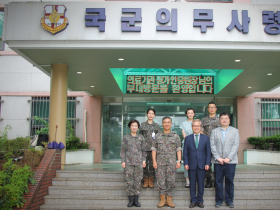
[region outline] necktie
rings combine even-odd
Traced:
[[[198,135],[196,135],[196,142],[195,140],[196,149],[198,149]]]

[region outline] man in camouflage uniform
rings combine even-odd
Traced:
[[[204,117],[201,121],[202,123],[203,133],[209,137],[210,140],[210,138],[212,130],[218,127],[221,127],[219,117],[217,116],[216,115],[217,108],[215,103],[213,102],[209,102],[208,107],[209,116]],[[212,186],[212,168],[211,170],[212,165],[211,163],[210,168],[210,169],[206,171],[206,178],[207,182],[205,186],[205,188],[211,188]],[[212,158],[212,153],[211,156]]]
[[[143,134],[146,144],[146,149],[147,155],[146,162],[146,166],[143,170],[144,183],[143,186],[145,188],[149,186],[150,187],[154,187],[154,183],[153,185],[155,174],[155,170],[153,167],[152,154],[151,147],[157,133],[160,132],[160,128],[158,124],[153,121],[153,119],[155,116],[155,110],[151,108],[149,108],[147,112],[148,121],[141,123],[140,129],[139,130],[139,134]]]
[[[146,144],[143,136],[139,134],[135,133],[134,137],[132,133],[124,136],[121,147],[121,152],[120,154],[122,165],[124,169],[126,185],[126,190],[128,195],[129,201],[128,207],[132,207],[132,205],[139,207],[141,206],[138,201],[138,197],[140,193],[140,189],[141,181],[143,177],[143,169],[146,165],[145,160],[146,162]],[[129,123],[129,126],[133,123]],[[131,121],[136,121],[135,119]],[[136,132],[139,129],[137,128]],[[139,128],[139,121],[138,124]]]
[[[159,189],[160,198],[161,202],[156,206],[160,208],[167,204],[170,207],[174,208],[175,206],[172,201],[172,196],[173,188],[175,188],[175,181],[176,169],[179,169],[181,165],[181,142],[179,136],[175,133],[171,131],[172,121],[170,117],[164,117],[162,121],[163,125],[163,132],[156,134],[156,138],[151,147],[153,160],[153,165],[155,169],[157,169],[156,173],[158,189]],[[178,158],[178,161],[176,161],[176,153]],[[167,196],[167,199],[164,197]]]

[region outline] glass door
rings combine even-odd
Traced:
[[[120,151],[122,139],[121,131],[122,129],[122,104],[118,104],[120,105],[103,105],[103,122],[102,143],[102,160],[105,161],[109,161],[120,160]]]
[[[146,108],[146,103],[123,103],[123,136],[130,133],[130,128],[129,130],[128,124],[130,120],[134,119],[138,120],[140,124],[148,119],[146,117],[146,112],[147,106]]]
[[[168,116],[172,118],[172,125],[171,130],[179,135],[183,141],[182,133],[180,128],[180,124],[187,119],[185,113],[188,108],[193,108],[196,113],[195,119],[201,119],[204,117],[209,115],[207,107],[209,103],[179,103],[137,102],[125,102],[123,103],[115,104],[103,105],[103,121],[102,144],[102,161],[120,161],[120,153],[121,143],[124,135],[130,133],[130,130],[128,126],[128,122],[133,119],[137,120],[141,123],[147,120],[146,114],[147,108],[152,108],[156,110],[156,116],[153,120],[160,125],[162,131],[162,117]],[[225,112],[229,113],[231,117],[231,125],[234,125],[233,111],[233,107],[232,103],[227,105],[217,105],[217,115],[219,116],[220,113]]]

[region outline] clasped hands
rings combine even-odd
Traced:
[[[209,168],[209,165],[205,165],[205,170],[209,170],[210,166]],[[185,169],[188,170],[189,170],[189,165],[185,165]]]
[[[216,160],[219,161],[222,166],[224,163],[229,163],[230,161],[230,159],[228,158],[222,159],[224,158],[220,158]]]

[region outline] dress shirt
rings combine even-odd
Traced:
[[[224,145],[224,142],[225,138],[228,128],[225,130],[224,131],[222,127],[221,127],[223,139],[222,138],[223,142]]]
[[[197,134],[193,133],[194,137],[194,144],[196,141],[196,135],[198,135],[198,145],[199,143],[200,137],[200,133]]]

